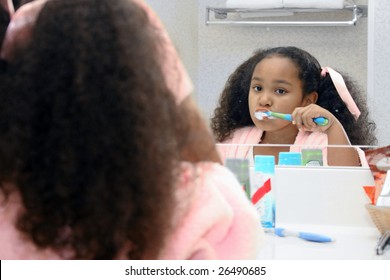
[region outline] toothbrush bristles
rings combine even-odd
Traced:
[[[255,117],[259,120],[263,120],[263,119],[268,117],[267,113],[262,111],[258,111],[256,112],[255,113]]]
[[[255,113],[255,117],[259,120],[263,120],[264,118],[273,119],[274,119],[274,118],[271,113],[270,111],[256,111]]]

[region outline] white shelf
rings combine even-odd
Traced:
[[[284,8],[270,9],[254,9],[232,8],[226,8],[206,7],[206,25],[229,25],[252,26],[355,26],[359,18],[363,17],[367,17],[367,5],[354,5],[350,6],[345,6],[344,9],[301,9]],[[331,19],[326,19],[327,15],[331,15]],[[343,19],[339,19],[339,17],[343,17]]]

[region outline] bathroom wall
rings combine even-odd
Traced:
[[[389,121],[390,101],[390,69],[389,65],[390,61],[390,6],[388,1],[384,0],[369,0],[369,15],[368,28],[369,32],[368,37],[368,98],[371,110],[374,113],[373,118],[377,125],[377,133],[380,146],[390,145]]]
[[[252,54],[254,49],[286,45],[294,45],[302,48],[313,54],[323,66],[329,66],[348,73],[367,94],[372,116],[378,127],[378,136],[380,146],[390,144],[390,136],[386,131],[386,121],[390,100],[387,84],[390,83],[390,70],[385,62],[390,61],[389,34],[390,24],[388,23],[390,16],[390,9],[385,0],[356,0],[356,4],[369,4],[369,16],[365,18],[360,18],[356,26],[350,27],[263,27],[249,26],[243,27],[227,25],[206,25],[206,6],[223,7],[226,0],[209,0],[187,1],[173,0],[169,1],[151,0],[145,0],[158,14],[165,25],[181,55],[195,86],[194,95],[207,120],[211,116],[215,107],[220,93],[228,77],[238,65]]]

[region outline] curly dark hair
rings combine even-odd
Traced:
[[[356,122],[346,105],[341,99],[329,75],[322,77],[320,63],[312,55],[305,51],[296,47],[290,46],[257,50],[250,58],[245,61],[231,74],[226,83],[222,93],[219,99],[219,103],[211,120],[211,127],[218,141],[221,142],[228,138],[234,130],[241,127],[254,125],[249,112],[248,99],[251,77],[256,66],[262,59],[274,56],[290,58],[299,70],[299,77],[303,83],[303,94],[308,94],[314,91],[318,91],[318,97],[317,104],[322,107],[330,111],[342,124],[350,140],[351,144],[356,145],[373,145],[377,143],[375,132],[376,125],[369,118],[366,100],[361,91],[347,74],[342,74],[348,89],[360,110],[361,114]]]
[[[33,30],[31,42],[1,75],[0,91],[0,189],[5,193],[12,191],[5,189],[5,182],[13,182],[20,193],[25,210],[18,219],[17,227],[40,248],[51,248],[59,253],[71,249],[76,259],[112,259],[124,250],[129,259],[157,258],[169,232],[175,203],[174,194],[183,147],[187,140],[182,134],[188,132],[191,115],[186,115],[176,102],[165,82],[164,75],[158,61],[159,36],[151,26],[147,14],[138,5],[128,0],[54,0],[47,2],[41,11]]]

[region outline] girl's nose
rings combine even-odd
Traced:
[[[269,92],[265,91],[264,91],[259,95],[258,102],[260,106],[270,106],[272,102],[272,96]]]

